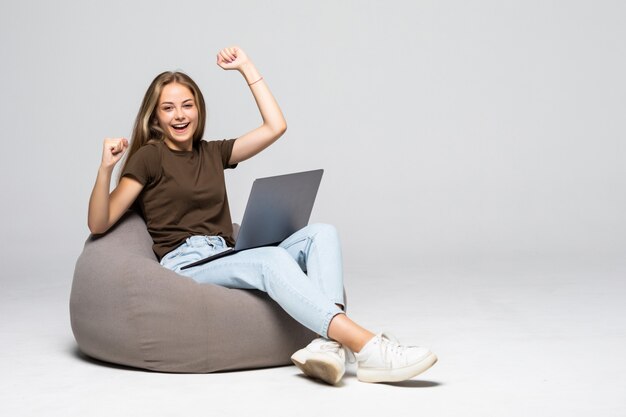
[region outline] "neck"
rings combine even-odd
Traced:
[[[193,148],[193,140],[191,139],[188,141],[181,143],[173,141],[169,138],[166,137],[164,140],[165,143],[170,149],[178,151],[191,151]]]

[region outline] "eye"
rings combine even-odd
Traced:
[[[186,104],[182,107],[187,108],[192,108],[193,106],[193,104],[189,103]]]

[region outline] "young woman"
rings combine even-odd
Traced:
[[[140,209],[154,243],[153,249],[162,266],[201,283],[210,283],[232,288],[258,289],[266,292],[296,320],[321,336],[294,354],[291,360],[307,375],[335,385],[345,373],[345,347],[356,354],[358,380],[369,382],[385,382],[409,379],[431,367],[438,359],[427,348],[400,345],[383,333],[376,335],[353,322],[344,312],[341,252],[336,230],[331,225],[317,224],[309,225],[288,238],[278,246],[248,250],[202,265],[182,270],[183,266],[234,245],[232,226],[224,178],[224,169],[236,167],[238,163],[253,157],[281,137],[286,129],[286,122],[278,105],[262,76],[240,47],[223,48],[217,55],[217,65],[226,70],[237,70],[243,75],[255,99],[263,120],[261,126],[233,140],[202,141],[206,116],[204,99],[193,79],[180,72],[165,72],[157,76],[148,88],[136,119],[130,144],[125,138],[108,138],[104,140],[102,160],[89,204],[88,225],[93,234],[104,234],[133,203]],[[130,147],[117,187],[109,194],[112,170]]]

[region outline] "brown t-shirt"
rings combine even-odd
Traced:
[[[162,141],[148,143],[137,150],[125,166],[122,176],[128,176],[138,181],[144,186],[136,202],[147,224],[148,230],[154,242],[153,249],[159,260],[166,254],[177,247],[189,237],[195,235],[222,236],[229,246],[234,246],[232,225],[224,178],[224,169],[237,167],[228,163],[236,139],[215,141],[201,141],[190,151],[180,151],[172,150]]]

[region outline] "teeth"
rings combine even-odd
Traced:
[[[178,128],[178,129],[186,127],[189,124],[187,123],[188,124],[183,124],[173,125],[174,128]]]

